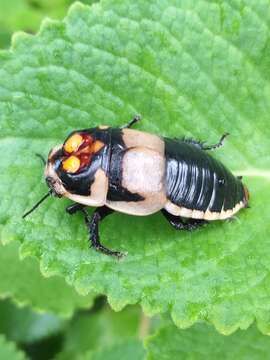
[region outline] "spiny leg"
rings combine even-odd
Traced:
[[[124,254],[118,251],[114,251],[107,248],[100,243],[99,232],[99,222],[103,220],[107,216],[115,211],[105,206],[96,209],[91,217],[85,208],[86,206],[78,203],[74,203],[66,208],[66,211],[71,215],[79,211],[83,212],[86,224],[88,228],[90,236],[91,245],[94,249],[107,255],[116,256],[114,257],[120,258],[124,256]]]
[[[171,214],[164,209],[161,210],[161,211],[164,216],[171,225],[177,230],[183,230],[192,231],[208,223],[207,221],[198,219],[188,219],[188,221],[187,222],[183,222],[183,220],[179,217]]]
[[[85,208],[85,205],[78,203],[74,203],[66,207],[66,212],[71,215],[72,215],[79,211],[82,211],[83,208]]]
[[[141,120],[141,116],[137,114],[137,115],[134,116],[132,120],[131,120],[126,124],[121,127],[121,129],[128,128],[130,128],[135,124]]]
[[[207,146],[206,147],[205,142],[201,142],[201,141],[190,138],[183,138],[182,141],[187,142],[185,143],[191,144],[203,150],[213,150],[218,148],[222,146],[223,146],[224,139],[230,134],[228,133],[226,133],[222,135],[218,143],[211,145]]]
[[[212,145],[206,146],[202,145],[202,149],[205,150],[213,150],[223,146],[224,139],[230,134],[228,133],[226,133],[222,135],[218,143]]]
[[[103,245],[100,243],[99,232],[99,222],[101,221],[107,216],[114,212],[115,211],[105,206],[102,207],[98,208],[97,208],[92,215],[93,216],[89,219],[89,214],[85,211],[87,213],[88,217],[85,218],[87,224],[89,229],[90,235],[91,246],[96,250],[101,252],[107,255],[116,256],[114,257],[120,258],[124,256],[125,254],[118,251],[114,251],[107,248]]]
[[[196,140],[192,138],[188,138],[184,137],[180,140],[188,144],[191,144],[199,148],[199,149],[203,149],[203,146],[204,142],[197,140]]]

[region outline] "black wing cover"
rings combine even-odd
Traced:
[[[222,209],[225,210],[233,209],[235,205],[245,199],[244,189],[241,180],[237,178],[220,162],[212,157],[206,152],[191,144],[177,140],[165,138],[166,174],[167,197],[174,204],[190,209],[204,211],[209,210],[213,212],[221,212]]]

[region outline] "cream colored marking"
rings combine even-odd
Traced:
[[[106,125],[99,125],[99,127],[98,128],[102,130],[104,129],[108,129],[110,127]]]
[[[158,193],[160,194],[156,194],[153,196],[147,196],[144,200],[137,202],[113,201],[107,200],[106,202],[106,206],[116,211],[132,215],[141,216],[145,216],[153,214],[159,211],[163,208],[166,201],[166,198],[164,193]]]
[[[164,147],[165,149],[164,141],[159,137],[155,135],[140,131],[131,129],[124,129],[122,130],[123,136],[123,140],[127,148],[140,147],[142,147],[154,150],[160,153],[160,154],[164,155]]]
[[[230,210],[225,210],[227,211],[222,210],[220,214],[220,219],[223,220],[228,218],[232,216],[240,210],[240,209],[245,207],[244,203],[242,202],[244,201],[241,201],[237,204],[236,204],[234,208]]]
[[[108,190],[108,179],[105,173],[102,169],[98,169],[95,175],[94,182],[91,187],[91,195],[89,196],[78,195],[69,193],[64,187],[60,179],[53,168],[53,164],[49,161],[47,164],[44,173],[45,177],[51,177],[55,181],[54,188],[55,192],[60,195],[68,198],[76,202],[89,206],[100,206],[104,205],[106,199],[106,195]],[[57,151],[62,148],[62,145],[58,145],[53,148],[49,154],[49,160],[50,160]]]
[[[72,194],[68,192],[67,192],[65,196],[66,197],[75,202],[88,206],[92,206],[94,207],[99,206],[103,206],[104,204],[104,202],[101,202],[95,199],[91,199],[93,198],[91,196],[87,196]]]
[[[218,212],[213,212],[209,210],[206,210],[205,214],[204,212],[204,217],[203,217],[204,219],[213,220],[218,220],[220,217],[220,213]]]
[[[170,213],[173,215],[178,216],[197,219],[204,219],[209,221],[218,220],[223,220],[231,217],[240,210],[240,209],[245,207],[245,205],[242,201],[235,205],[236,206],[232,209],[226,210],[227,211],[222,210],[221,212],[210,212],[212,211],[208,210],[205,212],[197,210],[193,210],[193,211],[184,207],[181,207],[176,205],[169,201],[165,204],[165,209]]]
[[[139,147],[135,148],[132,148],[126,152],[123,158],[122,169],[123,167],[122,186],[132,193],[136,193],[144,197],[144,200],[134,202],[130,201],[113,201],[107,200],[106,205],[111,208],[118,211],[134,215],[142,216],[151,214],[156,212],[163,208],[167,200],[165,195],[164,184],[165,162],[164,156],[162,156],[159,152],[143,147]]]
[[[183,207],[181,207],[181,210],[180,215],[184,217],[190,218],[192,215],[193,211],[194,210]]]
[[[235,213],[233,210],[234,209],[231,209],[224,211],[220,213],[220,217],[219,217],[221,220],[229,218]]]
[[[58,176],[55,171],[54,172],[53,166],[51,163],[47,163],[44,174],[46,176],[44,177],[49,177],[53,179],[54,181],[54,186],[53,184],[54,191],[58,194],[62,196],[66,196],[67,194],[67,192]]]
[[[202,219],[204,216],[204,212],[199,210],[193,210],[192,215],[191,217],[195,219]]]
[[[91,195],[87,196],[72,194],[68,192],[67,191],[66,197],[76,202],[89,206],[100,206],[104,205],[106,201],[106,197],[108,189],[108,179],[103,169],[98,169],[95,175],[95,178],[93,183],[91,187]]]
[[[108,187],[108,178],[106,175],[105,171],[102,169],[98,169],[95,174],[95,179],[92,185],[91,186],[91,198],[95,199],[98,201],[102,202],[104,204],[106,200],[106,198]]]
[[[164,208],[171,214],[176,216],[180,216],[181,209],[182,208],[178,206],[170,201],[167,201]]]
[[[136,147],[138,148],[133,148],[127,151],[124,156],[122,166],[123,171],[122,178],[122,186],[126,188],[131,192],[135,193],[144,194],[154,193],[162,191],[164,188],[164,184],[163,180],[165,171],[165,162],[164,157],[157,152],[146,148],[140,147]]]

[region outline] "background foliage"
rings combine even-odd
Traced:
[[[128,1],[105,0],[100,2],[86,1],[91,7],[76,3],[63,21],[44,21],[37,37],[18,32],[13,38],[11,51],[0,52],[0,145],[2,157],[0,164],[0,238],[3,245],[0,250],[0,296],[3,300],[0,304],[0,358],[75,359],[200,359],[211,353],[211,358],[266,359],[269,341],[270,324],[269,313],[269,203],[269,135],[270,21],[270,1],[192,1],[188,0]],[[214,154],[235,172],[242,175],[251,192],[251,209],[241,212],[234,221],[212,224],[192,234],[178,233],[170,229],[159,214],[146,218],[136,218],[116,213],[103,224],[101,235],[106,246],[128,251],[128,256],[120,262],[89,250],[86,230],[79,214],[70,219],[63,211],[69,201],[50,199],[23,223],[20,215],[45,192],[41,163],[32,155],[38,151],[45,156],[53,145],[62,141],[71,130],[105,123],[115,126],[123,124],[137,112],[144,116],[140,129],[168,136],[191,136],[213,143],[227,130],[231,135],[223,149]],[[3,48],[8,46],[12,32],[20,29],[32,34],[38,30],[41,19],[47,16],[55,18],[64,16],[72,1],[16,0],[13,5],[4,0],[0,4],[0,43]],[[122,312],[113,313],[99,294],[105,294],[112,308]],[[198,325],[186,330],[180,330],[172,323],[171,316],[177,327],[185,328],[199,321]],[[122,310],[126,304],[140,303],[141,307],[130,306]],[[151,319],[142,313],[141,306],[145,313],[155,317]],[[232,334],[229,338],[218,333]]]

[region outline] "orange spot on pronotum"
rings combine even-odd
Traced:
[[[90,152],[92,153],[96,153],[104,147],[104,143],[98,140],[97,140],[91,145]]]
[[[72,153],[78,150],[79,146],[83,143],[84,139],[83,138],[80,134],[76,133],[75,133],[68,139],[64,145],[64,150],[68,153]]]
[[[79,170],[80,166],[80,159],[77,157],[72,155],[72,156],[63,161],[62,165],[64,170],[69,173],[75,173]]]

